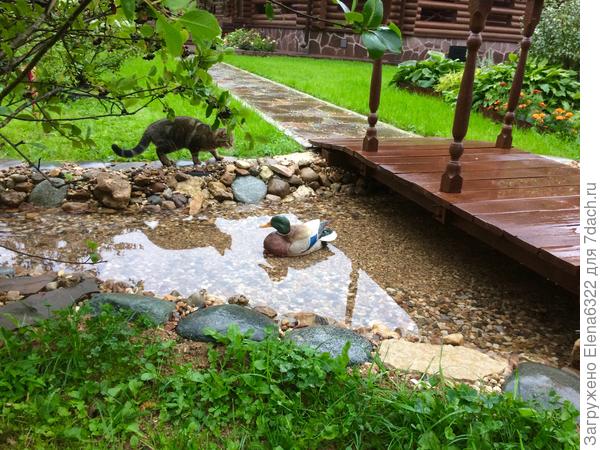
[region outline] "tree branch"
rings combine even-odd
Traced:
[[[107,261],[101,260],[94,262],[90,260],[90,257],[85,261],[82,262],[58,259],[36,255],[25,252],[12,248],[0,243],[0,247],[15,253],[32,258],[67,264],[74,265],[94,265],[102,263]]]
[[[27,73],[33,69],[39,61],[53,46],[58,40],[60,40],[72,25],[77,18],[89,5],[94,0],[80,0],[80,4],[76,9],[60,28],[56,32],[56,33],[31,60],[23,70],[17,75],[15,79],[4,88],[0,93],[0,102],[13,90],[18,86],[25,77]]]
[[[10,145],[29,165],[29,166],[33,168],[43,176],[50,184],[52,187],[59,188],[63,186],[68,183],[64,183],[59,186],[55,186],[55,184],[51,181],[49,177],[44,174],[19,148],[17,147],[23,142],[15,144],[14,143],[1,133],[0,132],[0,137]]]
[[[341,28],[348,29],[353,31],[353,28],[349,26],[339,22],[332,21],[315,16],[307,14],[295,9],[288,6],[276,0],[268,0],[269,2],[274,4],[299,16],[302,17],[308,18],[312,20],[335,26]]]

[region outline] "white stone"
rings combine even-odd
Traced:
[[[379,353],[384,363],[401,370],[432,374],[442,373],[444,377],[457,380],[476,381],[486,376],[501,373],[506,369],[506,362],[494,359],[479,351],[461,346],[457,347],[449,345],[436,345],[424,343],[413,343],[400,339],[389,339],[383,341],[379,349]]]
[[[292,196],[296,199],[304,199],[315,195],[315,193],[313,189],[307,186],[303,186],[298,187],[293,193]]]
[[[464,336],[460,333],[453,333],[447,335],[442,338],[442,342],[445,344],[453,345],[455,346],[459,346],[463,345],[464,341]]]

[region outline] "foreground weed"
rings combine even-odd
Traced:
[[[465,385],[450,387],[431,379],[432,389],[412,390],[397,382],[381,366],[379,372],[360,375],[357,368],[348,368],[347,349],[338,359],[299,347],[290,341],[278,339],[273,330],[264,341],[254,342],[233,327],[225,336],[213,334],[217,344],[209,350],[207,369],[197,369],[178,360],[173,341],[156,339],[146,323],[128,323],[127,317],[107,309],[92,319],[83,312],[62,314],[54,320],[13,333],[0,331],[0,409],[0,447],[27,448],[91,448],[264,449],[344,448],[461,449],[577,449],[576,412],[572,404],[543,411],[510,395],[481,395]]]

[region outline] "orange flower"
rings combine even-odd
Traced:
[[[521,97],[525,97],[525,94],[521,91],[519,95]]]
[[[502,87],[508,86],[507,85],[507,83],[505,82],[501,82],[498,84]]]
[[[535,89],[531,92],[534,94],[539,94],[543,91],[536,89]]]
[[[543,102],[539,102],[539,106],[542,107],[546,107],[546,104]]]
[[[524,104],[519,104],[518,107],[519,109],[523,109],[527,107],[527,105],[523,103]]]
[[[533,115],[532,113],[532,118],[536,120],[540,119],[541,118],[540,114],[538,114],[534,113]]]
[[[572,117],[574,114],[575,113],[570,112],[566,112],[565,116],[568,118]]]
[[[562,121],[560,120],[565,120],[565,116],[559,115],[557,117],[556,115],[556,120]]]
[[[556,108],[554,111],[554,113],[559,114],[561,114],[565,112],[565,110],[561,108]]]

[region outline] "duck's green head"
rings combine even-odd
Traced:
[[[289,233],[291,229],[291,226],[289,221],[285,216],[280,215],[276,216],[273,216],[269,222],[260,226],[263,228],[272,227],[276,229],[278,233],[285,235]]]

